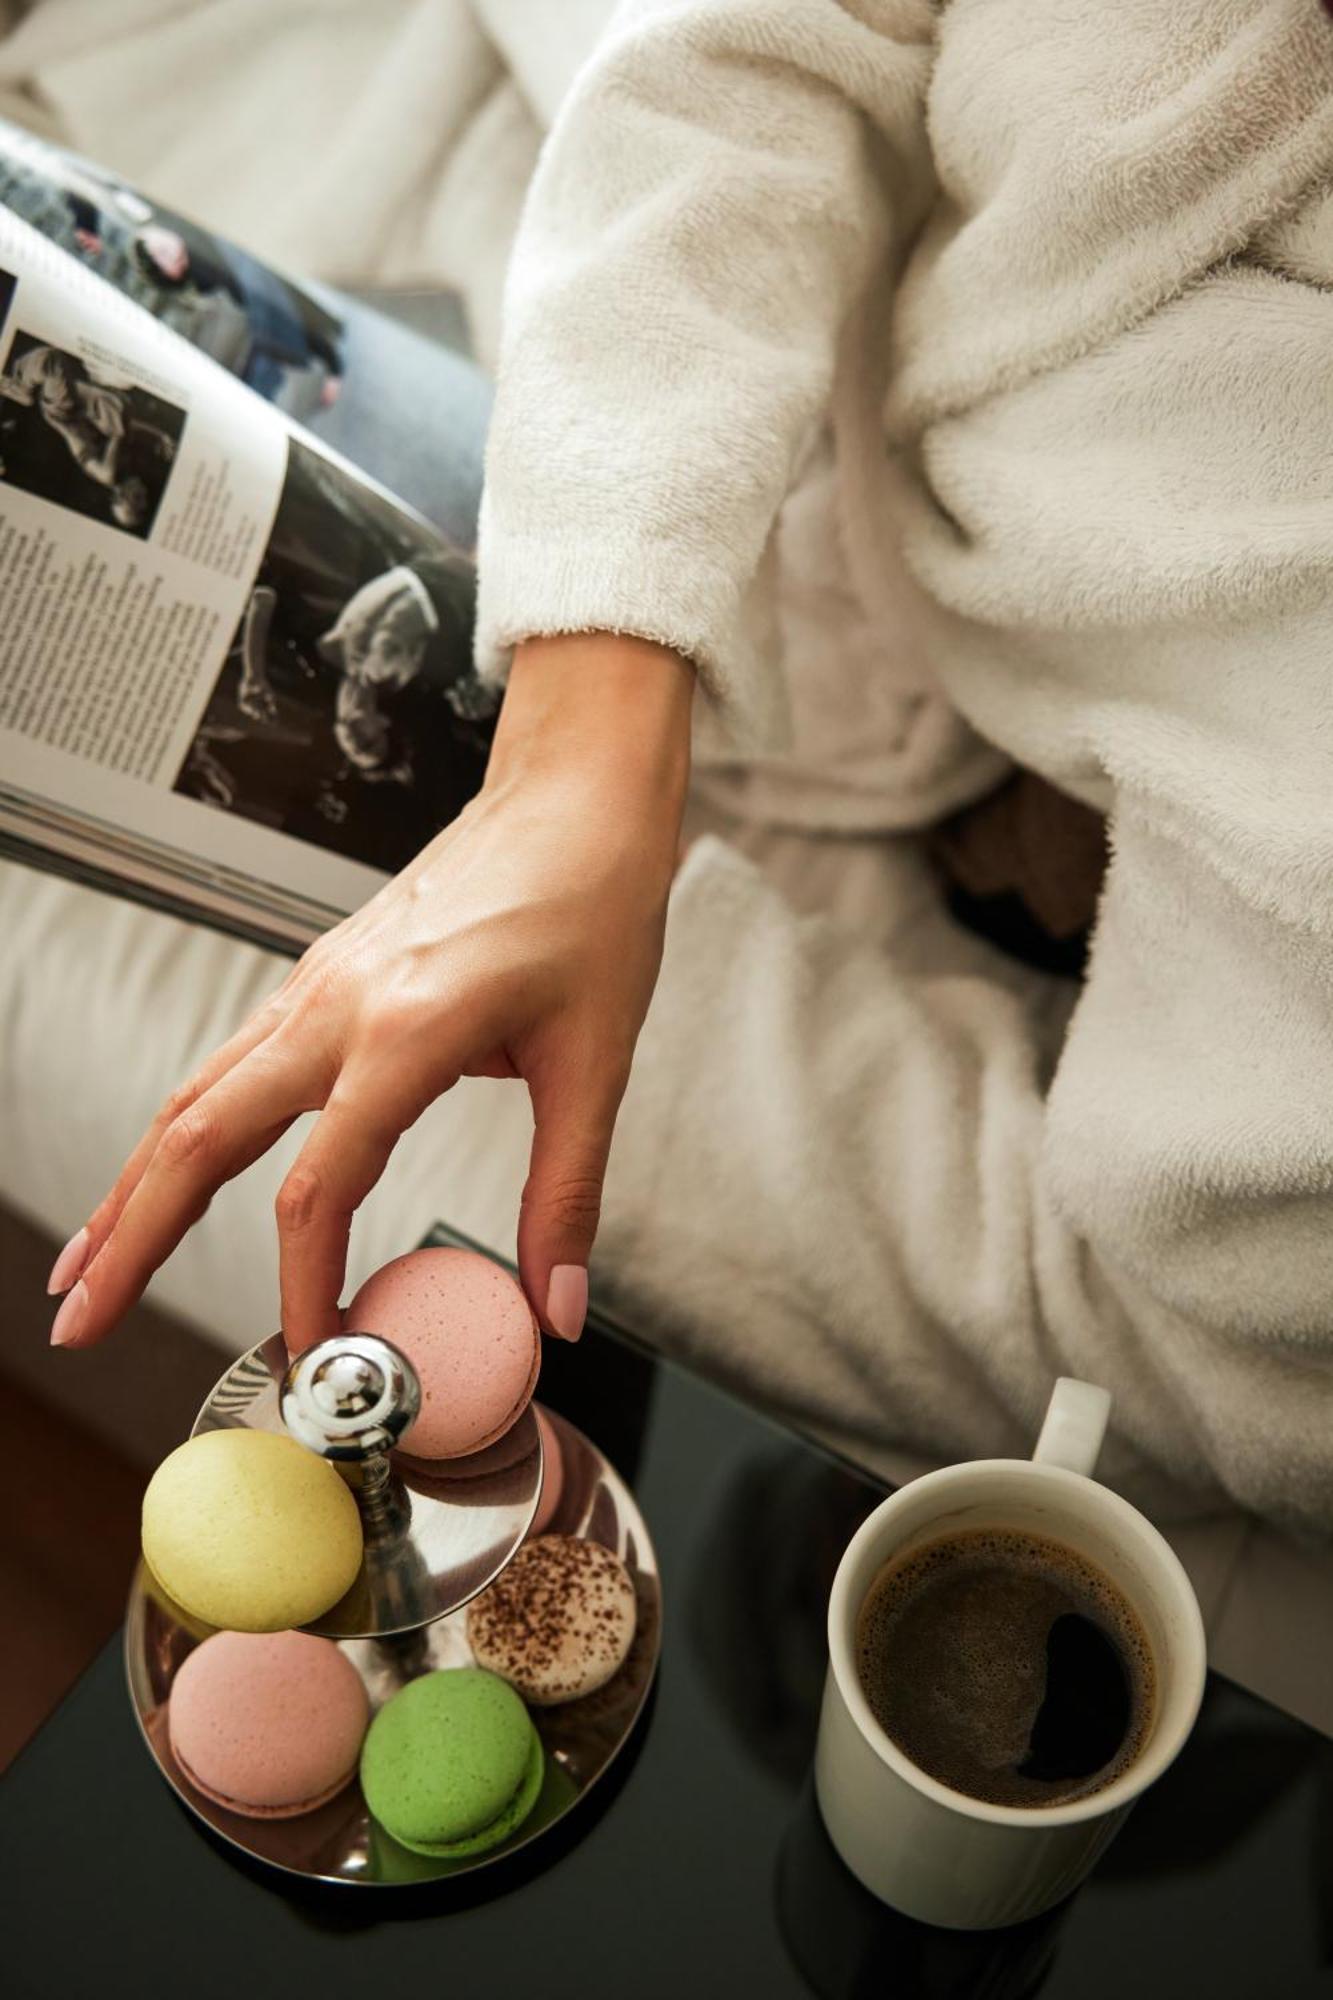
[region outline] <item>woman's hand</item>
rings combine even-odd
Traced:
[[[658,967],[688,770],[692,669],[676,655],[641,640],[595,635],[531,641],[517,652],[483,791],[395,880],[305,954],[275,994],[167,1101],[102,1204],[56,1262],[50,1289],[70,1289],[53,1326],[53,1343],[86,1347],[110,1332],[223,1183],[257,1160],[302,1112],[321,1111],[277,1198],[283,1329],[294,1352],[336,1331],[351,1215],[382,1174],[397,1138],[461,1075],[523,1077],[531,1095],[536,1129],[517,1235],[521,1280],[545,1329],[575,1339],[583,1326],[587,1274],[611,1132]]]

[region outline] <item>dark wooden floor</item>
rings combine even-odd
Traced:
[[[11,1759],[119,1623],[137,1546],[139,1504],[146,1473],[70,1417],[7,1378],[3,1385],[11,1500],[0,1514],[0,1590],[6,1634],[0,1719],[0,1768]]]
[[[50,1350],[48,1340],[52,1310],[43,1288],[55,1247],[38,1232],[0,1210],[0,1409],[5,1432],[8,1493],[0,1514],[0,1765],[5,1767],[120,1623],[138,1548],[139,1504],[144,1485],[162,1456],[186,1436],[196,1411],[220,1370],[218,1350],[173,1320],[141,1307],[106,1345],[83,1355]]]

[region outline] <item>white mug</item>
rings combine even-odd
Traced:
[[[816,1793],[829,1836],[848,1867],[878,1898],[927,1923],[954,1928],[992,1928],[1021,1921],[1055,1905],[1087,1874],[1138,1797],[1172,1762],[1192,1729],[1206,1681],[1206,1646],[1201,1614],[1188,1578],[1166,1541],[1138,1510],[1092,1478],[1109,1412],[1109,1396],[1095,1386],[1062,1377],[1056,1385],[1032,1460],[993,1459],[955,1465],[911,1481],[875,1508],[848,1544],[834,1580],[828,1614],[829,1660],[815,1762]],[[1032,1808],[986,1803],[952,1789],[919,1770],[876,1722],[856,1668],[856,1620],[871,1585],[890,1559],[944,1535],[996,1526],[1045,1535],[1088,1558],[1127,1598],[1146,1631],[1155,1664],[1156,1702],[1148,1736],[1134,1761],[1102,1790],[1063,1804]]]

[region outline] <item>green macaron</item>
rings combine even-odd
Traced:
[[[404,1848],[435,1858],[461,1858],[486,1852],[504,1842],[530,1814],[541,1791],[545,1761],[541,1740],[519,1696],[499,1677],[475,1667],[434,1671],[408,1683],[377,1713],[366,1736],[361,1759],[361,1784],[371,1814]]]

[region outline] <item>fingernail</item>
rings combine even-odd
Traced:
[[[67,1346],[75,1343],[89,1304],[89,1294],[87,1284],[80,1279],[64,1298],[52,1326],[50,1341],[53,1346]]]
[[[582,1332],[587,1310],[588,1282],[586,1267],[564,1263],[553,1268],[549,1282],[547,1300],[547,1319],[551,1329],[557,1336],[575,1342]]]
[[[59,1253],[52,1267],[47,1286],[47,1296],[55,1296],[66,1292],[80,1275],[86,1263],[90,1242],[88,1228],[82,1227],[72,1236]]]

